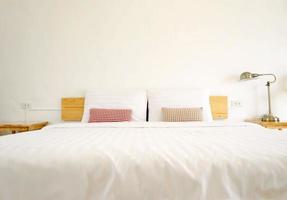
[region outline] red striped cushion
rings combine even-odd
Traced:
[[[96,122],[118,122],[127,121],[131,121],[131,118],[132,110],[128,109],[107,109],[95,108],[91,108],[90,111],[89,123]]]

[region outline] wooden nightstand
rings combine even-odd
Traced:
[[[46,121],[44,122],[36,122],[18,123],[0,123],[0,135],[4,133],[10,133],[14,134],[20,132],[24,132],[36,130],[40,130],[41,129],[49,123]]]
[[[254,121],[250,121],[250,122],[259,124],[260,125],[266,128],[275,129],[281,130],[283,129],[287,129],[287,122],[270,122]]]

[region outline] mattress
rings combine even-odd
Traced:
[[[287,199],[287,135],[282,132],[265,129],[257,125],[248,123],[205,123],[201,122],[187,123],[169,123],[157,122],[153,123],[127,122],[125,123],[103,123],[97,124],[73,123],[52,125],[38,131],[0,137],[0,200],[7,200],[149,200],[226,199]]]

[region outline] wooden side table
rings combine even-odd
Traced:
[[[14,134],[20,132],[24,132],[36,130],[40,130],[41,129],[49,123],[46,121],[43,122],[36,122],[18,123],[0,123],[0,133],[10,133]]]
[[[256,121],[249,121],[255,123],[256,123],[266,128],[272,129],[276,129],[280,130],[287,129],[287,122],[264,122],[257,120],[259,121],[254,120]]]

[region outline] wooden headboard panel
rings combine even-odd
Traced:
[[[62,98],[62,105],[61,110],[62,108],[61,117],[64,122],[65,121],[81,121],[84,109],[84,98],[82,97],[79,97],[75,98]]]
[[[210,103],[212,115],[214,120],[227,119],[228,117],[228,97],[226,96],[210,96]]]
[[[62,120],[65,121],[81,121],[84,109],[84,97],[77,97],[75,98],[62,98]],[[210,101],[211,109],[213,117],[214,120],[227,119],[228,117],[228,100],[227,96],[210,96]]]

